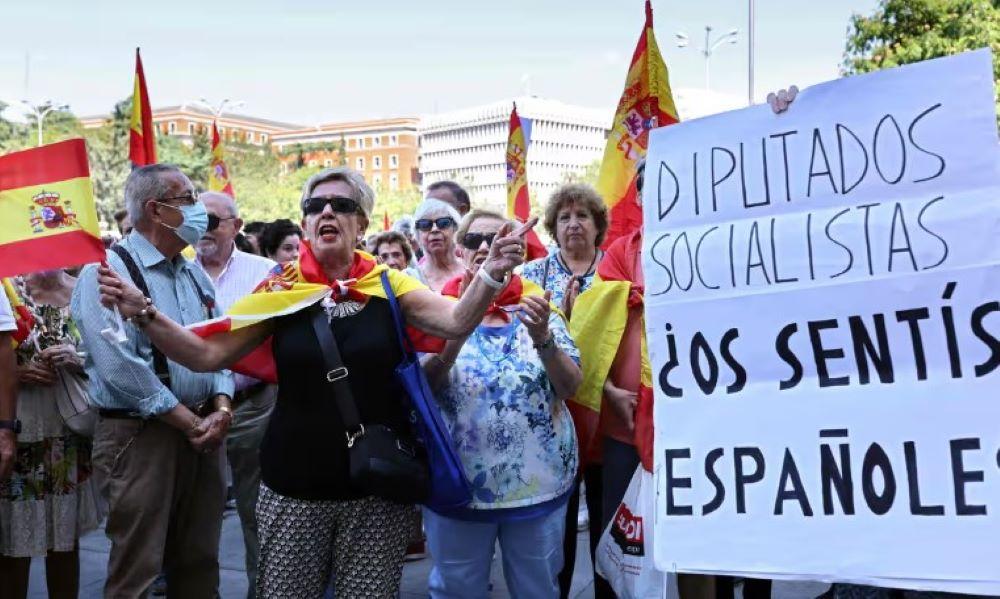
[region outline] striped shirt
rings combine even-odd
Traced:
[[[0,332],[12,331],[16,330],[16,324],[9,301],[4,293],[0,290]]]
[[[124,343],[110,342],[102,337],[101,330],[116,326],[113,312],[103,307],[99,301],[96,265],[89,265],[80,274],[71,302],[71,311],[87,352],[85,367],[90,380],[91,402],[100,408],[132,410],[144,416],[153,416],[172,410],[179,401],[189,407],[195,407],[216,394],[234,395],[234,382],[228,370],[211,373],[196,373],[172,361],[167,361],[172,387],[165,387],[153,370],[151,344],[147,337],[135,326],[125,323],[127,339]],[[214,288],[205,273],[179,254],[169,261],[145,238],[137,231],[133,231],[120,244],[133,257],[148,286],[151,297],[159,312],[183,326],[202,321],[216,314],[203,306],[195,281],[203,293],[214,301]],[[107,252],[107,262],[123,279],[131,280],[124,264],[114,252]]]
[[[243,252],[235,248],[235,243],[230,257],[219,276],[214,281],[216,292],[217,304],[220,312],[225,312],[237,301],[252,292],[260,282],[264,280],[276,263],[268,258]],[[243,390],[259,382],[258,380],[248,376],[234,373],[236,390]],[[199,255],[194,262],[204,269]]]

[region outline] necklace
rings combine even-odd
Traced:
[[[595,252],[591,262],[585,271],[579,276],[584,277],[590,276],[593,272],[597,260],[601,253],[601,249],[595,249]],[[557,253],[557,259],[566,271],[570,273],[571,276],[575,276],[572,269],[570,268],[567,260],[563,257],[562,250]]]
[[[510,326],[510,331],[503,340],[499,357],[498,358],[492,349],[486,349],[492,345],[488,337],[482,334],[479,327],[475,330],[474,335],[476,336],[480,350],[486,359],[491,363],[498,364],[511,358],[514,342],[517,332],[517,326],[516,322],[512,322]]]

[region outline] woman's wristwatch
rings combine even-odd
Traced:
[[[155,319],[158,312],[150,297],[146,297],[145,300],[146,306],[136,314],[126,319],[128,321],[134,324],[139,328],[143,328]]]
[[[546,340],[541,343],[533,343],[533,347],[540,353],[555,348],[555,343],[554,334],[550,331],[547,336]]]

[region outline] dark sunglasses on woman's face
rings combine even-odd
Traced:
[[[462,239],[462,245],[469,250],[475,250],[479,249],[485,240],[487,247],[491,246],[498,233],[466,233]]]
[[[313,215],[321,213],[327,205],[330,205],[333,212],[343,214],[352,214],[357,213],[360,209],[358,202],[351,198],[339,196],[331,197],[314,197],[308,198],[304,201],[302,210],[305,215]]]
[[[415,221],[414,226],[418,231],[426,232],[431,230],[435,224],[439,230],[443,230],[452,227],[456,226],[456,222],[450,217],[441,217],[436,219],[419,219]]]

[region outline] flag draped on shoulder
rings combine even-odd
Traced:
[[[225,161],[224,148],[220,138],[216,122],[214,120],[212,124],[211,162],[209,172],[209,190],[222,192],[235,199],[235,197],[230,177],[229,170]]]
[[[609,209],[609,226],[603,247],[609,247],[614,240],[642,226],[642,211],[637,199],[635,184],[637,162],[647,155],[649,130],[679,121],[672,97],[666,66],[661,56],[655,39],[651,3],[647,0],[645,5],[646,17],[644,26],[630,64],[624,87],[607,141],[596,187]]]
[[[652,471],[653,444],[652,423],[652,372],[647,349],[641,308],[644,300],[644,286],[640,263],[641,229],[621,238],[609,247],[599,266],[591,287],[579,295],[573,307],[570,331],[580,351],[583,379],[575,397],[569,404],[579,438],[582,460],[593,456],[598,431],[604,384],[617,360],[632,353],[639,358],[631,363],[619,363],[618,367],[637,370],[639,385],[635,421],[634,441],[646,470]],[[639,321],[632,323],[637,339],[625,337],[631,313]],[[636,352],[621,351],[623,344],[638,343]]]
[[[237,301],[224,316],[189,326],[192,331],[203,338],[248,327],[271,319],[296,313],[325,300],[332,302],[351,300],[364,302],[370,297],[387,298],[381,280],[382,273],[387,272],[388,279],[395,296],[401,297],[410,292],[426,288],[421,282],[401,272],[377,263],[373,256],[363,251],[355,251],[354,258],[348,277],[343,280],[329,281],[307,242],[303,240],[300,245],[300,257],[298,261],[277,265],[266,279],[249,295]],[[231,370],[269,382],[277,382],[277,373],[271,349],[270,338],[234,365]],[[417,351],[426,351],[418,345]]]
[[[129,139],[129,158],[134,168],[157,163],[155,136],[152,119],[152,114],[139,49],[136,48],[136,60]]]
[[[521,223],[526,222],[531,216],[531,212],[527,179],[527,150],[529,141],[519,115],[515,103],[510,118],[508,140],[506,152],[507,215]],[[527,232],[526,239],[527,260],[532,260],[546,256],[547,252],[534,230]]]
[[[13,281],[7,277],[0,280],[3,291],[12,309],[16,328],[12,335],[13,341],[15,348],[29,338],[35,323],[34,317],[31,311],[23,301],[17,291]]]
[[[0,156],[0,277],[73,266],[102,260],[105,255],[93,193],[84,139],[72,139],[65,141]]]

